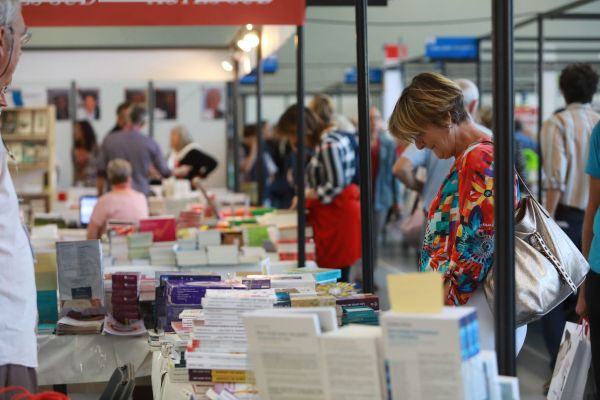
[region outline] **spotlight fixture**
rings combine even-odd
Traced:
[[[253,49],[252,48],[247,42],[242,39],[241,39],[237,41],[237,47],[241,50],[245,52],[249,52]]]
[[[247,30],[250,31],[253,29],[253,25],[251,24],[247,24],[246,27]]]
[[[251,48],[255,48],[259,45],[260,41],[259,37],[258,36],[255,32],[250,32],[246,34],[245,34],[242,40]]]
[[[233,70],[233,66],[230,61],[224,60],[223,60],[221,64],[222,68],[226,71],[228,72],[232,72]]]

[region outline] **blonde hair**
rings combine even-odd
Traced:
[[[440,127],[447,127],[449,114],[452,123],[459,124],[469,118],[464,106],[463,95],[461,89],[456,83],[440,74],[427,72],[415,76],[409,86],[404,89],[394,109],[389,122],[389,130],[397,139],[407,142],[415,141],[416,136],[423,132],[424,128],[427,124],[433,124]]]
[[[335,124],[335,108],[333,100],[331,97],[325,94],[320,94],[314,96],[309,103],[308,108],[316,114],[322,122],[329,126]]]

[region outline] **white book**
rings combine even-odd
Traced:
[[[102,259],[102,250],[99,240],[86,240],[82,241],[60,242],[56,243],[58,286],[60,300],[95,299],[104,305],[104,295]]]
[[[250,275],[249,278],[261,279],[262,278],[271,280],[271,287],[274,289],[310,289],[314,291],[316,286],[316,282],[314,276],[311,274],[281,274],[277,275]]]
[[[357,325],[349,325],[337,330],[325,333],[321,339],[322,358],[327,383],[325,387],[327,399],[332,400],[340,399],[351,400],[384,400],[386,393],[384,363],[382,352],[382,332],[380,327]]]
[[[210,245],[205,248],[207,249],[208,263],[210,265],[217,265],[238,264],[239,262],[238,246],[234,245]]]
[[[221,232],[216,230],[207,230],[205,231],[198,231],[197,235],[197,239],[198,249],[202,250],[209,246],[216,246],[221,245]]]
[[[393,400],[416,399],[467,399],[467,382],[463,366],[463,356],[461,323],[467,318],[471,317],[475,310],[469,307],[444,307],[440,314],[417,314],[386,312],[381,315],[381,324],[383,332],[384,354],[389,367],[392,394]]]
[[[283,400],[287,399],[302,400],[325,400],[325,380],[321,357],[320,336],[323,332],[337,329],[334,308],[311,309],[307,308],[294,313],[291,309],[276,309],[251,312],[243,317],[248,336],[249,354],[261,400]]]

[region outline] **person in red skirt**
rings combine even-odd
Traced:
[[[306,194],[306,207],[309,212],[308,222],[312,225],[316,247],[317,264],[323,268],[336,268],[342,271],[342,281],[348,282],[350,268],[361,256],[360,198],[358,186],[354,183],[357,169],[356,139],[350,134],[337,131],[331,126],[323,122],[310,109],[304,108],[306,145],[312,154],[305,165],[307,187]],[[297,125],[298,105],[293,105],[287,109],[280,118],[276,127],[278,134],[287,138],[295,150],[297,141]]]

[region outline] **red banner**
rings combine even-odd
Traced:
[[[305,16],[305,0],[169,0],[165,1],[107,0],[32,0],[23,4],[23,14],[27,25],[34,27],[60,27],[107,26],[191,26],[214,25],[242,25],[246,24],[267,25],[303,25]]]

